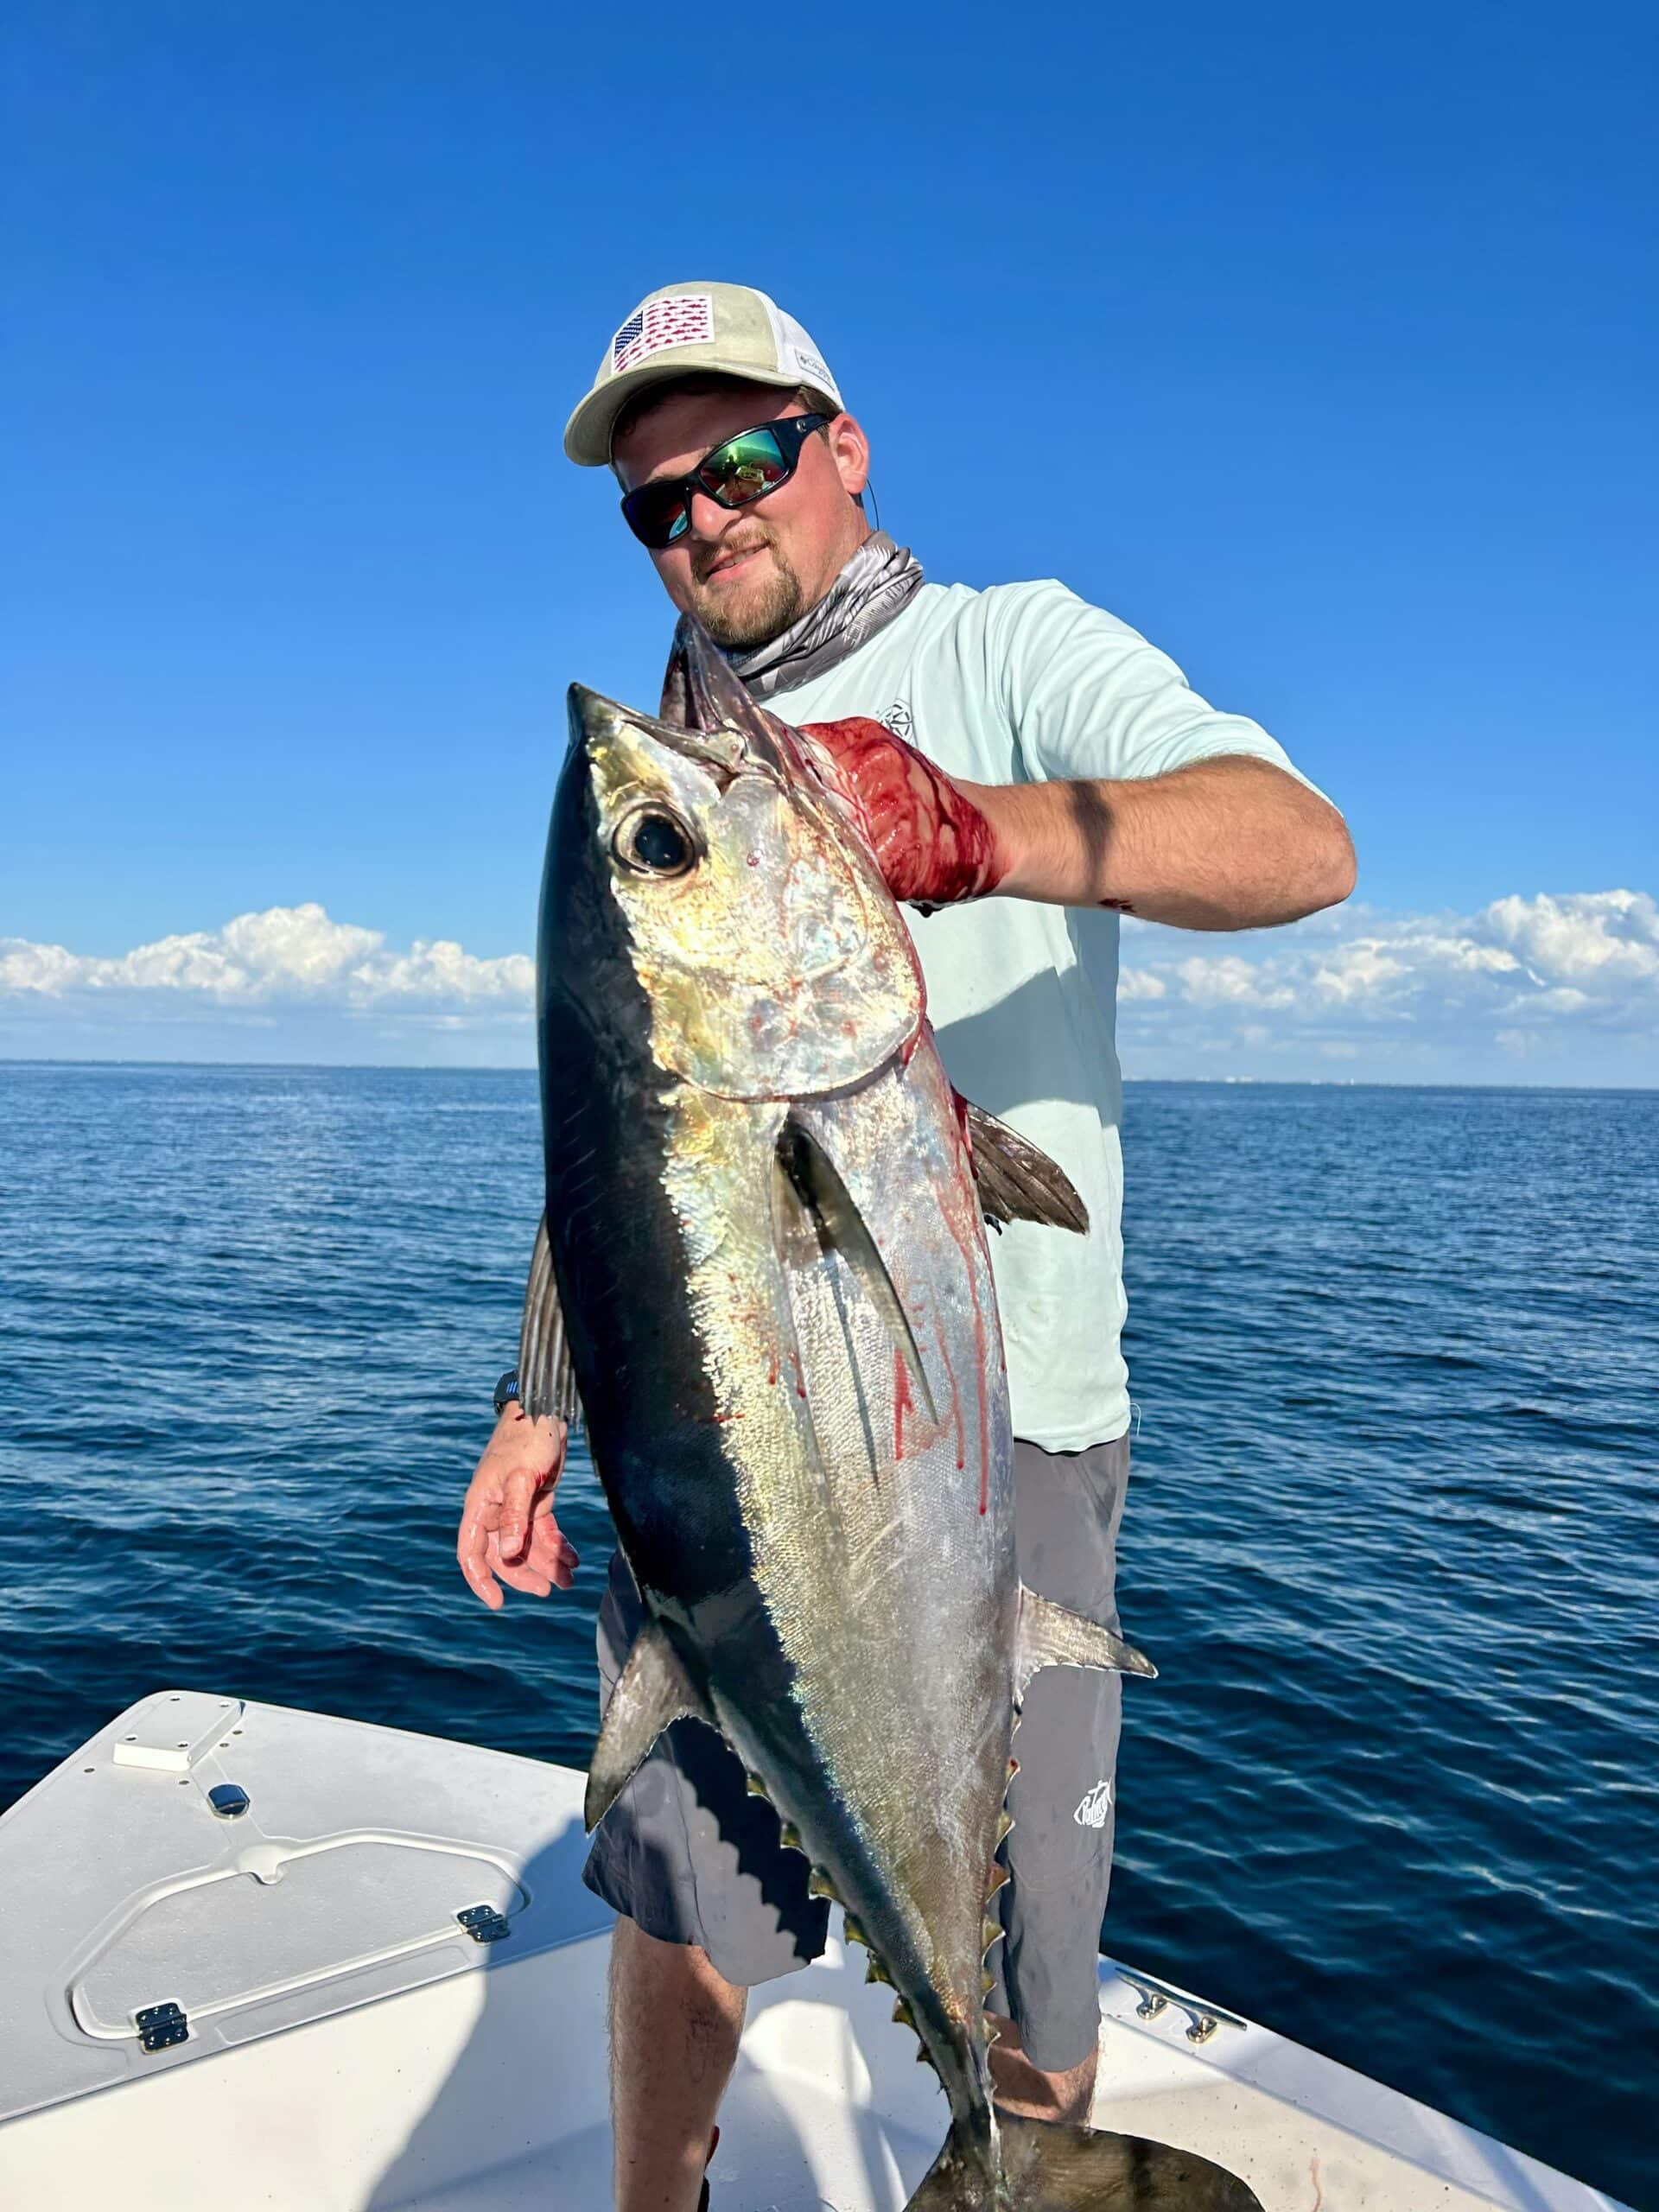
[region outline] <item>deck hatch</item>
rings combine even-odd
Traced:
[[[228,2012],[456,1940],[462,1914],[480,1911],[504,1935],[526,1900],[518,1882],[486,1855],[435,1840],[359,1834],[307,1844],[251,1843],[239,1858],[158,1885],[134,1900],[127,1918],[74,1980],[70,1999],[79,2024],[96,2037],[132,2037],[140,2012],[157,2010],[156,1986],[171,1993],[169,2002],[188,2019]]]

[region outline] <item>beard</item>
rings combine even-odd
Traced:
[[[769,531],[742,546],[745,552],[765,548],[771,556],[758,576],[736,594],[708,588],[704,577],[694,575],[690,584],[693,613],[717,645],[728,650],[747,651],[772,641],[797,621],[807,609],[807,595],[798,575],[779,549],[775,537]],[[714,550],[723,553],[735,549],[721,547]]]

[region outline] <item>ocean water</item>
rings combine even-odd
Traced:
[[[1124,1623],[1164,1669],[1156,1686],[1129,1685],[1108,1948],[1404,2088],[1654,2212],[1659,2188],[1659,1094],[1131,1085],[1127,1114],[1131,1363],[1139,1419],[1121,1580]],[[0,1065],[0,1804],[16,1795],[129,1700],[167,1682],[223,1688],[584,1764],[595,1716],[590,1638],[608,1537],[592,1471],[577,1454],[560,1513],[584,1558],[574,1594],[486,1615],[454,1567],[455,1512],[514,1344],[523,1273],[539,1201],[533,1079],[511,1073]]]

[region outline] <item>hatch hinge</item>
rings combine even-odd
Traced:
[[[491,1943],[505,1938],[512,1931],[506,1916],[488,1904],[480,1904],[459,1911],[454,1916],[476,1943]]]
[[[135,2020],[143,2050],[151,2055],[188,2040],[188,2016],[176,2002],[168,2000],[136,2012]]]

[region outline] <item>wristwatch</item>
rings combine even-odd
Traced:
[[[514,1368],[503,1374],[495,1387],[493,1402],[495,1413],[499,1420],[509,1402],[522,1402],[522,1395],[518,1369]]]

